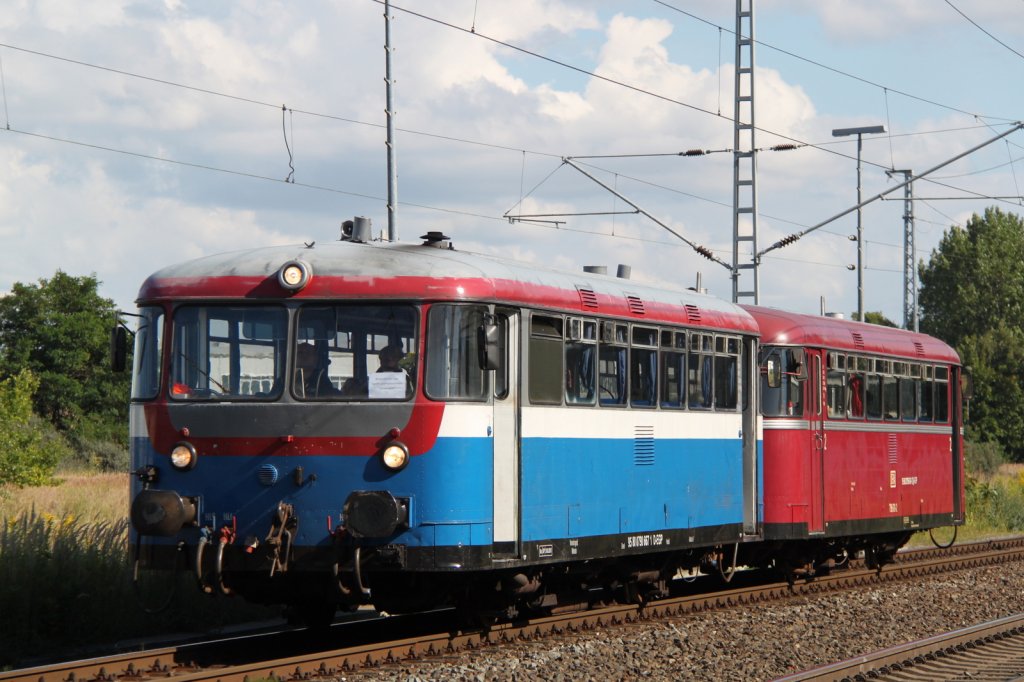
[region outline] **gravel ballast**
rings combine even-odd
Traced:
[[[338,679],[419,682],[438,680],[494,681],[505,680],[542,680],[546,682],[586,680],[768,680],[920,638],[1018,613],[1024,604],[1024,564],[1008,564],[932,578],[870,587],[837,595],[800,597],[770,605],[746,606],[649,623],[632,624],[508,646],[490,648],[429,661],[395,664]]]

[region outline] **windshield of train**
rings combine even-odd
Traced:
[[[159,390],[161,375],[161,367],[163,340],[163,309],[159,307],[144,307],[139,310],[139,319],[134,341],[132,399],[142,400],[155,398]]]
[[[280,395],[283,387],[285,350],[287,335],[287,313],[281,306],[181,306],[174,313],[170,375],[170,398],[177,400],[250,400],[271,399]]]
[[[418,312],[413,306],[404,304],[340,304],[336,305],[308,305],[300,308],[297,318],[291,390],[293,397],[299,400],[369,400],[402,401],[410,399],[414,394],[416,371],[416,335]]]

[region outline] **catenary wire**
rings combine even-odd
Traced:
[[[802,56],[790,51],[762,41],[754,40],[755,44],[829,71],[874,87],[881,88],[910,99],[980,119],[988,119],[1009,122],[1017,119],[998,116],[984,115],[962,109],[874,82],[867,79],[817,61]],[[653,2],[715,28],[726,31],[734,35],[734,31],[720,26],[695,14],[679,8],[663,0],[652,0]]]

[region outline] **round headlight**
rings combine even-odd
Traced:
[[[170,454],[170,460],[173,467],[178,470],[185,471],[192,469],[195,465],[197,461],[197,454],[194,447],[190,443],[182,442],[174,446]]]
[[[312,274],[310,266],[305,262],[297,260],[286,262],[278,272],[278,280],[280,285],[285,289],[291,291],[299,291],[307,285],[311,278]]]
[[[393,471],[398,471],[404,468],[408,464],[410,456],[408,449],[404,444],[395,442],[385,447],[381,453],[382,461],[387,468]]]

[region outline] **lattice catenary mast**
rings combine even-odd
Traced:
[[[732,300],[737,303],[743,301],[757,304],[759,300],[757,233],[757,200],[755,128],[754,23],[753,0],[737,0],[736,11],[734,93],[733,218]],[[740,277],[747,272],[750,277],[741,284]],[[741,245],[746,247],[741,255]],[[749,258],[745,255],[749,248]]]

